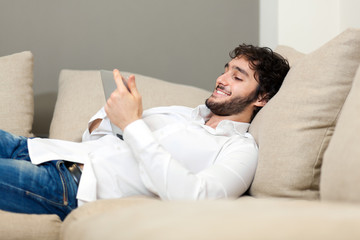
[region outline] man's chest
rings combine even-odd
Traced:
[[[230,139],[229,137],[214,134],[205,126],[197,122],[181,121],[174,121],[172,122],[167,122],[167,124],[161,128],[153,129],[154,136],[163,148],[171,154],[174,159],[175,159],[185,167],[195,173],[200,171],[214,164],[218,156],[220,155],[223,148]]]

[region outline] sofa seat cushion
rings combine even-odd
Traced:
[[[251,125],[250,130],[259,145],[259,157],[258,166],[253,183],[250,189],[250,194],[256,197],[283,197],[313,199],[319,199],[319,192],[320,172],[322,164],[323,155],[331,138],[340,112],[351,87],[356,70],[360,62],[360,29],[349,29],[330,41],[319,49],[303,57],[294,64],[287,75],[280,90],[258,114]]]
[[[14,134],[28,137],[32,135],[32,128],[34,113],[34,99],[32,86],[33,82],[33,56],[31,52],[25,51],[26,52],[17,53],[12,55],[0,57],[0,79],[1,83],[0,94],[0,128]]]
[[[340,205],[315,201],[241,198],[237,200],[226,200],[189,202],[183,201],[175,202],[146,199],[129,198],[127,199],[119,199],[111,203],[111,208],[104,207],[104,211],[91,215],[87,214],[81,218],[65,220],[62,230],[62,239],[70,240],[113,239],[131,239],[135,240],[146,239],[166,240],[201,239],[211,240],[226,239],[281,240],[324,239],[328,240],[339,239],[360,239],[360,207],[351,205]],[[88,211],[80,207],[79,211]],[[109,204],[104,201],[100,204]],[[65,225],[68,220],[72,221]]]
[[[324,156],[324,163],[323,163],[320,186],[321,199],[325,200],[344,201],[355,202],[360,203],[360,189],[358,184],[360,183],[360,100],[360,67],[359,67],[351,90],[345,103],[338,121],[335,131],[328,148]]]
[[[10,240],[14,239],[39,240],[55,240],[59,239],[59,235],[60,229],[62,222],[57,215],[48,215],[26,214],[13,213],[0,210],[0,239],[5,239]]]
[[[89,120],[105,103],[105,98],[101,80],[100,71],[89,71],[67,70],[62,70],[60,74],[58,96],[50,129],[49,137],[59,139],[74,141],[80,141],[83,133],[87,126]],[[134,74],[136,78],[136,84],[139,91],[142,96],[143,108],[146,109],[159,106],[180,105],[194,107],[205,102],[205,99],[209,97],[211,92],[195,87],[167,82],[138,74]],[[128,76],[131,74],[127,72],[122,72],[123,75]]]

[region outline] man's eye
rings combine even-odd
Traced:
[[[237,77],[235,77],[235,80],[242,81],[242,79]]]

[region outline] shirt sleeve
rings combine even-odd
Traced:
[[[106,113],[104,107],[103,107],[89,120],[87,129],[85,130],[83,134],[82,139],[83,142],[91,140],[96,140],[106,135],[114,135],[109,118],[106,115]],[[89,128],[91,125],[96,119],[102,119],[101,123],[100,124],[96,129],[92,131],[92,133],[89,132]]]
[[[144,122],[140,119],[128,125],[124,131],[124,139],[131,149],[136,159],[139,163],[140,173],[145,185],[162,199],[173,200],[192,200],[207,199],[236,198],[243,194],[249,187],[253,179],[257,164],[257,147],[254,140],[249,141],[245,140],[240,144],[232,144],[224,146],[214,164],[196,174],[191,172],[174,159],[157,141],[150,130]]]

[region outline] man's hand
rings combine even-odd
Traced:
[[[142,98],[138,91],[136,87],[135,80],[135,76],[133,75],[130,76],[127,82],[129,89],[129,91],[123,82],[123,78],[120,73],[116,68],[113,72],[115,81],[118,88],[112,93],[105,106],[105,110],[107,115],[112,123],[119,127],[120,129],[124,130],[127,125],[141,118],[143,110],[142,107]]]

